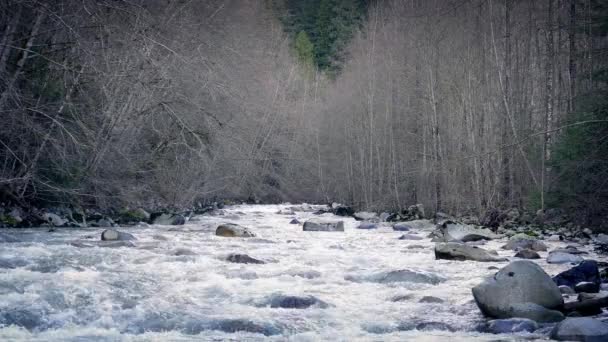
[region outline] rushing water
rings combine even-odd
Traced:
[[[43,229],[2,230],[21,242],[0,243],[0,340],[131,341],[243,340],[344,341],[362,340],[471,341],[534,339],[542,335],[526,334],[497,336],[477,332],[477,328],[484,320],[472,299],[470,289],[496,271],[488,268],[506,264],[436,260],[427,231],[416,232],[424,240],[397,240],[401,234],[387,226],[374,230],[355,229],[357,221],[325,215],[329,219],[345,220],[345,232],[303,232],[301,225],[288,224],[294,217],[302,221],[317,215],[299,211],[293,215],[277,214],[290,205],[241,205],[222,210],[220,215],[195,217],[183,226],[160,226],[120,228],[138,237],[133,246],[100,246],[99,237],[102,229],[63,229],[50,233]],[[376,282],[378,274],[401,269],[435,275],[445,280],[436,284],[409,282]],[[301,309],[272,308],[270,302],[279,295],[313,296],[327,304]],[[217,224],[231,221],[249,227],[257,233],[257,238],[224,238],[213,235]],[[237,264],[224,261],[229,253],[241,253],[265,261],[267,264]],[[485,246],[511,258],[512,252],[498,249],[504,241],[492,241]],[[549,274],[555,274],[569,266],[549,265],[540,261]],[[424,295],[442,298],[444,303],[419,303]]]

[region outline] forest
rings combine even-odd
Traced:
[[[431,211],[483,216],[488,210],[516,208],[530,212],[559,208],[579,224],[608,228],[608,3],[600,0],[310,0],[210,0],[206,1],[166,0],[1,0],[0,5],[0,197],[3,207],[184,208],[219,201],[345,203],[366,210],[401,210],[419,202]]]

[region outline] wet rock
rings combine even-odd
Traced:
[[[379,220],[379,219],[376,213],[372,212],[357,212],[353,214],[354,219],[360,221],[370,221]]]
[[[295,215],[295,213],[292,209],[288,208],[286,209],[281,209],[275,214],[284,215]]]
[[[598,284],[591,282],[581,282],[577,284],[576,284],[574,288],[575,292],[578,293],[595,293],[599,292],[600,287],[599,284]]]
[[[409,245],[405,248],[410,249],[425,249],[426,247],[422,245]]]
[[[393,230],[396,231],[408,231],[412,229],[411,226],[406,223],[401,222],[393,225]]]
[[[298,225],[302,223],[298,220],[294,218],[295,219],[293,219],[288,223]]]
[[[346,276],[345,279],[350,281],[363,282],[388,283],[396,283],[405,282],[416,283],[431,284],[436,285],[446,280],[444,278],[430,272],[420,271],[416,271],[405,269],[401,270],[398,270],[378,273],[366,276]]]
[[[273,295],[268,302],[271,308],[301,309],[305,309],[314,306],[321,308],[325,308],[329,306],[324,302],[317,298],[313,296],[297,296],[277,295]]]
[[[540,266],[533,262],[526,260],[518,260],[512,262],[494,275],[472,289],[474,298],[481,311],[487,316],[498,318],[508,318],[517,317],[548,321],[558,318],[559,312],[552,310],[559,308],[564,304],[559,288]]]
[[[491,208],[485,212],[481,220],[481,223],[483,226],[495,228],[499,227],[502,223],[505,220],[506,216],[501,210],[495,208]]]
[[[411,240],[415,241],[419,240],[423,240],[425,238],[412,234],[405,234],[401,236],[400,235],[399,240]]]
[[[433,303],[437,304],[440,303],[444,303],[444,300],[440,298],[432,296],[423,296],[419,301],[419,303]]]
[[[561,241],[563,239],[562,236],[555,234],[551,235],[551,236],[547,238],[547,241],[558,242],[556,241]]]
[[[106,229],[108,230],[104,230],[101,234],[101,240],[104,241],[127,241],[138,240],[131,234],[111,229]]]
[[[550,252],[547,258],[547,263],[554,264],[576,263],[582,262],[583,258],[577,255],[567,253],[559,252]]]
[[[514,257],[524,259],[539,259],[541,258],[539,254],[536,252],[528,249],[524,249],[517,252]]]
[[[453,332],[457,330],[453,328],[453,327],[445,323],[441,322],[423,322],[423,323],[416,324],[415,329],[421,331],[448,331]]]
[[[271,325],[266,325],[254,322],[250,320],[244,319],[224,319],[222,320],[218,320],[211,322],[209,326],[209,330],[217,330],[228,333],[246,332],[253,333],[258,333],[267,336],[277,335],[281,333],[280,329]]]
[[[189,249],[185,248],[176,248],[171,254],[175,256],[193,256],[197,255],[195,252]]]
[[[508,259],[499,257],[491,254],[487,251],[481,248],[474,246],[469,246],[465,244],[454,242],[450,242],[448,243],[438,243],[435,247],[435,255],[436,259],[457,260],[461,261],[465,260],[469,260],[485,262],[489,262],[508,261]]]
[[[447,221],[438,228],[433,234],[432,242],[463,242],[483,240],[492,240],[500,236],[498,236],[488,229],[481,228],[477,228],[474,226],[459,224]]]
[[[505,249],[518,251],[517,250],[527,249],[534,251],[547,251],[547,246],[542,242],[537,240],[536,238],[526,234],[516,234],[511,237],[506,245],[501,248]]]
[[[235,224],[229,223],[225,223],[227,224],[222,224],[218,226],[215,233],[217,236],[228,237],[245,237],[247,238],[256,236],[252,231],[245,227]]]
[[[539,325],[534,321],[529,319],[523,318],[512,318],[508,319],[502,319],[492,320],[488,322],[486,332],[496,334],[505,334],[523,332],[533,332],[539,328]]]
[[[358,226],[357,228],[359,229],[363,229],[367,230],[372,229],[377,229],[378,227],[379,226],[375,223],[369,222],[361,222]]]
[[[251,257],[245,254],[230,254],[226,259],[226,261],[234,263],[251,264],[265,264],[265,262]]]
[[[571,288],[575,288],[576,285],[582,282],[588,282],[592,283],[596,285],[598,291],[599,291],[601,280],[597,262],[594,260],[585,260],[576,266],[566,271],[560,273],[553,278],[554,282],[558,285],[565,285]]]
[[[551,251],[551,253],[558,253],[556,252],[571,254],[575,255],[579,255],[588,254],[588,252],[579,250],[574,246],[568,246],[565,248],[558,248]]]
[[[344,232],[344,221],[331,222],[333,221],[324,221],[316,219],[312,219],[305,222],[303,227],[303,231],[331,232]]]
[[[550,333],[550,338],[559,341],[574,341],[595,342],[608,341],[608,324],[593,318],[583,317],[578,317],[576,318],[568,318],[556,325]]]
[[[413,299],[414,297],[414,296],[410,294],[405,294],[407,295],[399,295],[391,298],[390,300],[393,302],[398,302],[409,301]]]
[[[153,219],[152,223],[156,225],[184,225],[186,220],[185,221],[185,217],[179,214],[169,214],[165,213],[158,216]]]
[[[563,294],[572,295],[576,293],[573,288],[569,287],[571,286],[563,285],[559,285],[558,287],[561,293]]]

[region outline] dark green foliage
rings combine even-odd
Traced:
[[[296,49],[299,57],[302,58],[301,50],[298,46],[298,41],[302,39],[303,32],[312,44],[313,49],[314,63],[319,69],[334,73],[339,70],[344,59],[344,48],[353,35],[354,31],[360,27],[365,17],[368,0],[363,0],[286,0],[280,5],[281,11],[280,15],[286,30],[291,34],[296,42]]]

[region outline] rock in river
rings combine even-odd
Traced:
[[[555,264],[576,263],[583,261],[583,258],[578,255],[560,252],[551,252],[547,258],[547,263]]]
[[[563,306],[563,300],[559,288],[540,266],[533,262],[526,260],[518,260],[512,262],[494,275],[472,289],[473,295],[480,310],[487,316],[498,318],[508,318],[515,317],[528,318],[540,322],[549,322],[558,320],[563,317],[560,312],[553,310]]]
[[[602,281],[601,280],[597,262],[594,260],[585,260],[578,265],[566,271],[560,273],[553,278],[554,282],[558,285],[564,285],[574,289],[577,284],[583,282],[589,282],[595,284],[598,292]]]
[[[470,225],[465,225],[454,223],[450,221],[445,221],[437,230],[432,233],[433,237],[433,242],[449,242],[458,241],[463,242],[483,240],[490,240],[500,237],[488,229],[480,228]]]
[[[308,308],[312,306],[316,306],[320,308],[326,308],[329,306],[324,302],[317,298],[313,296],[292,296],[277,294],[270,296],[269,303],[270,308],[300,309],[304,309]]]
[[[245,227],[235,224],[229,223],[219,225],[216,230],[216,236],[229,237],[254,237],[256,236],[252,231]]]
[[[547,246],[543,243],[535,238],[526,234],[520,233],[522,234],[516,234],[511,237],[506,245],[501,248],[505,249],[514,250],[516,251],[524,249],[535,251],[547,251]]]
[[[305,222],[303,227],[303,231],[313,231],[336,232],[344,232],[344,221],[331,222],[333,221],[325,221],[317,219],[312,219]]]
[[[417,271],[406,269],[383,272],[365,276],[346,276],[344,279],[357,282],[393,283],[407,282],[416,283],[432,284],[435,285],[446,280],[445,279],[433,273],[422,271]]]
[[[462,243],[454,242],[450,242],[446,243],[438,243],[435,247],[435,255],[436,259],[458,260],[462,261],[465,260],[469,260],[485,262],[489,262],[508,261],[508,259],[500,257],[490,254],[487,250],[474,246],[470,246]]]
[[[539,328],[538,324],[534,321],[529,319],[523,318],[511,318],[509,319],[502,319],[492,320],[488,322],[486,330],[487,332],[495,334],[502,334],[522,332],[533,332]]]
[[[524,259],[539,259],[541,258],[539,254],[536,252],[528,249],[524,249],[517,252],[514,257]]]
[[[249,255],[243,254],[230,254],[225,260],[233,263],[252,264],[265,264],[265,262],[251,257]]]
[[[177,214],[173,215],[174,214],[161,214],[161,215],[153,219],[153,224],[160,225],[184,225],[185,223],[185,217],[181,215]]]
[[[572,318],[568,318],[556,325],[551,332],[550,338],[560,341],[574,341],[595,342],[608,341],[608,324],[596,319],[585,317],[576,317]]]
[[[131,234],[111,229],[107,229],[102,232],[101,236],[101,240],[106,241],[129,241],[136,240],[136,238]]]

